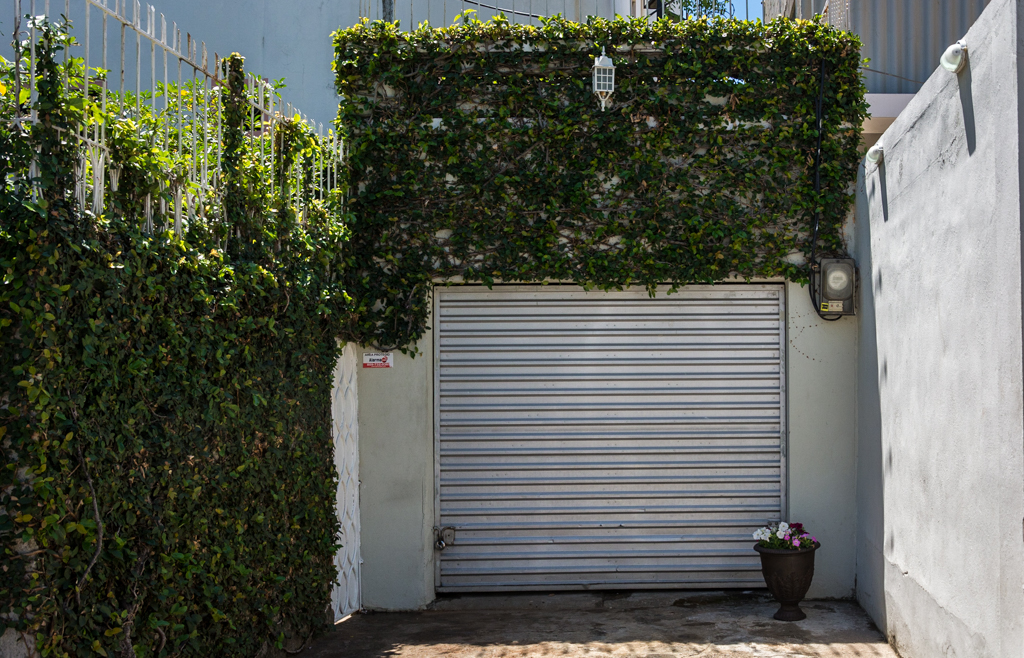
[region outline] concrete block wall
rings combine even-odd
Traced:
[[[880,165],[865,165],[858,186],[857,243],[861,282],[858,406],[858,598],[905,658],[1006,658],[1024,656],[1024,393],[1022,369],[1020,89],[1021,7],[1015,0],[994,0],[966,35],[969,51],[968,65],[958,75],[938,68],[882,138],[885,158]]]

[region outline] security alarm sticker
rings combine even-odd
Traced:
[[[821,302],[821,312],[844,312],[844,301],[831,301],[829,302]]]
[[[393,353],[389,352],[368,352],[363,354],[363,368],[393,368]]]

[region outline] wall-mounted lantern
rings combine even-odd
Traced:
[[[602,52],[600,57],[596,58],[593,68],[593,91],[597,95],[601,102],[601,108],[603,112],[614,90],[615,68],[611,58],[606,56],[604,47],[602,47]]]
[[[820,314],[837,315],[855,315],[854,299],[855,295],[856,276],[855,263],[853,259],[821,259],[817,272],[813,274],[817,279],[817,302]]]

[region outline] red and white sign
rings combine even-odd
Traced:
[[[363,354],[363,368],[393,368],[393,353],[389,352],[367,352]]]

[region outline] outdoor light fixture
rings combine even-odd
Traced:
[[[821,314],[838,315],[855,315],[854,302],[856,275],[854,259],[822,259],[815,275],[818,293],[816,302]]]
[[[883,158],[884,152],[884,148],[879,142],[869,148],[866,155],[866,159],[868,163],[876,164]]]
[[[961,39],[946,49],[940,58],[940,65],[947,70],[954,73],[960,72],[966,62],[967,44],[965,40]]]
[[[602,112],[606,109],[606,104],[610,98],[614,90],[614,78],[615,68],[611,58],[606,56],[604,47],[602,47],[602,53],[600,57],[596,58],[593,68],[593,90],[600,100]]]

